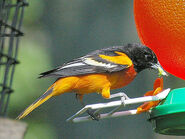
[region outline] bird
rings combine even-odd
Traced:
[[[66,93],[72,92],[76,93],[77,97],[82,101],[84,94],[94,93],[94,92],[102,95],[103,98],[108,99],[110,98],[110,90],[121,88],[129,84],[133,81],[137,74],[146,69],[154,69],[158,71],[161,76],[167,74],[163,69],[160,64],[155,54],[151,49],[146,46],[139,43],[131,43],[121,46],[116,46],[105,48],[98,50],[96,50],[82,57],[73,60],[54,69],[40,74],[39,78],[54,77],[58,79],[48,88],[46,92],[42,95],[22,112],[16,119],[21,119],[28,115],[31,112],[40,105],[52,97],[60,95]]]

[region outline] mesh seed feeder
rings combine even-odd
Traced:
[[[12,86],[13,77],[15,68],[15,65],[19,63],[17,59],[17,56],[20,38],[23,34],[20,29],[21,29],[23,18],[24,11],[24,7],[28,5],[25,0],[1,0],[0,3],[0,116],[6,116],[10,95],[13,91]]]
[[[23,32],[21,31],[22,21],[23,21],[24,9],[28,4],[27,4],[26,0],[0,0],[0,130],[0,138],[23,138],[26,130],[27,125],[25,123],[18,121],[16,121],[7,117],[7,113],[10,96],[13,91],[12,87],[14,71],[15,71],[15,67],[19,62],[17,59],[18,50],[20,38],[21,37],[23,36]]]

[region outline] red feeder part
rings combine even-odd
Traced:
[[[164,68],[165,70],[174,75],[185,80],[185,0],[134,0],[134,4],[135,20],[138,33],[142,43],[151,48],[156,54],[161,64]]]

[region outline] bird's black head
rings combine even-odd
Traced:
[[[134,44],[128,44],[126,48],[128,56],[132,59],[134,66],[135,70],[138,72],[142,71],[142,70],[150,68],[151,69],[156,69],[158,70],[160,75],[166,75],[165,71],[164,71],[159,63],[157,58],[154,52],[149,48],[141,44],[136,43]]]

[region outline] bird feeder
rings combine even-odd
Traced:
[[[185,9],[184,0],[181,1],[177,0],[163,0],[159,1],[151,0],[134,0],[134,8],[135,20],[137,29],[140,39],[142,43],[151,48],[156,54],[161,64],[165,70],[174,75],[180,78],[185,80],[185,46],[184,48],[185,40]],[[181,88],[172,90],[168,96],[162,104],[152,109],[149,120],[151,121],[154,131],[161,134],[172,135],[185,135],[185,88]]]
[[[150,114],[150,118],[149,120],[152,124],[154,131],[161,134],[170,135],[179,135],[184,136],[185,134],[185,88],[178,88],[180,89],[176,89],[172,90],[162,104],[157,106],[158,107],[153,108]]]

